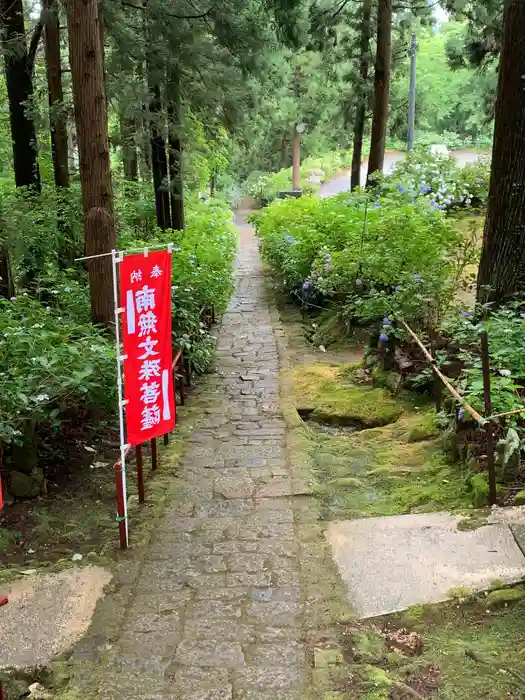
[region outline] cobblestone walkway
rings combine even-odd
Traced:
[[[142,571],[117,644],[111,649],[107,676],[99,689],[100,700],[165,700],[304,700],[307,677],[299,573],[299,556],[290,498],[294,484],[285,459],[285,426],[279,414],[279,387],[277,347],[264,290],[264,282],[256,241],[250,226],[240,225],[240,261],[236,292],[222,321],[218,344],[217,371],[206,382],[205,396],[210,395],[210,406],[195,426],[191,445],[180,471],[182,486],[177,502],[170,507]]]

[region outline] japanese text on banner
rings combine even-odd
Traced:
[[[126,256],[120,264],[120,293],[121,305],[124,309],[123,325],[124,387],[127,439],[128,444],[136,445],[169,432],[175,427],[175,409],[172,366],[171,312],[171,254],[167,251],[158,251],[145,254]]]

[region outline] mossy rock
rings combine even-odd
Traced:
[[[525,505],[525,490],[522,490],[517,493],[514,497],[513,502],[514,505]]]
[[[438,436],[438,429],[435,423],[435,412],[428,412],[420,415],[418,421],[413,423],[406,435],[406,439],[408,443],[420,442],[426,440],[432,439]]]
[[[489,493],[488,474],[481,472],[473,475],[470,479],[470,484],[473,494],[473,502],[476,507],[482,506],[488,504]]]
[[[395,421],[402,415],[404,407],[397,402],[384,390],[346,383],[337,366],[318,364],[314,365],[303,365],[292,370],[293,388],[297,409],[309,414],[312,420],[338,424],[359,424],[366,428],[383,426]]]
[[[505,607],[510,604],[517,602],[525,597],[525,590],[521,588],[505,588],[507,589],[494,590],[489,593],[485,602],[487,608],[491,609]]]

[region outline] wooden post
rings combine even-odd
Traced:
[[[158,464],[157,457],[157,442],[156,438],[152,438],[151,441],[151,453],[152,467],[152,471],[156,471],[157,469]]]
[[[495,505],[497,496],[495,468],[494,461],[494,442],[493,425],[490,420],[483,424],[487,439],[487,463],[489,483],[489,505]],[[485,416],[490,416],[492,412],[491,401],[490,376],[490,361],[488,341],[488,335],[485,330],[480,336],[481,345],[484,397]]]
[[[138,483],[139,503],[144,503],[145,501],[144,479],[143,472],[142,446],[137,444],[136,449],[137,478]]]

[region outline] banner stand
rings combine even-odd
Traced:
[[[116,357],[117,361],[117,381],[119,420],[120,443],[120,459],[115,465],[115,470],[117,494],[117,520],[119,524],[120,548],[127,549],[129,542],[129,535],[127,511],[126,464],[126,458],[128,447],[125,441],[125,428],[122,371],[121,364],[124,358],[121,354],[120,331],[120,316],[125,310],[119,306],[117,264],[123,261],[123,253],[111,250],[113,282],[115,326]]]

